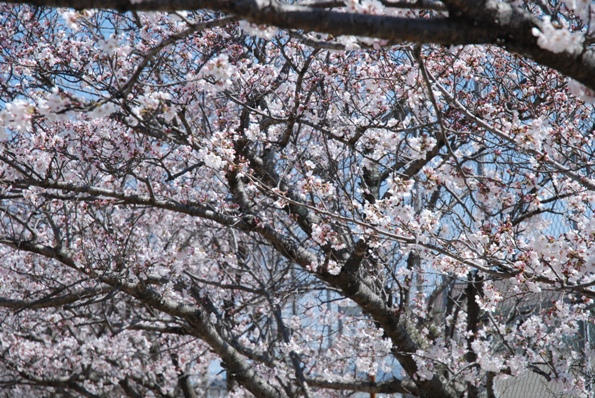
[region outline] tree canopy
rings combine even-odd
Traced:
[[[198,397],[217,379],[225,380],[229,396],[286,397],[343,397],[355,392],[408,394],[421,397],[498,397],[501,381],[533,371],[557,391],[588,397],[594,390],[595,227],[594,130],[595,73],[594,8],[589,1],[419,1],[132,0],[37,0],[0,3],[0,270],[0,394],[7,396]]]

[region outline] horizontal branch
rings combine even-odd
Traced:
[[[140,330],[156,332],[165,334],[188,335],[190,334],[187,329],[180,326],[159,326],[144,324],[134,324],[126,327],[125,330]]]
[[[79,383],[76,381],[82,381],[82,375],[78,373],[75,373],[69,376],[66,376],[50,378],[41,377],[25,371],[20,371],[19,374],[24,379],[28,381],[19,384],[29,384],[39,386],[45,386],[54,387],[60,389],[70,389],[80,394],[81,396],[89,398],[99,398],[99,396],[90,392]],[[14,383],[18,384],[20,383],[16,382]]]
[[[253,23],[274,26],[285,29],[295,29],[325,33],[337,36],[345,35],[377,38],[392,42],[429,43],[445,45],[494,44],[532,59],[541,64],[556,70],[595,90],[595,51],[588,49],[582,52],[565,51],[556,53],[539,47],[532,28],[541,29],[541,21],[531,14],[504,2],[493,0],[486,1],[450,0],[449,5],[461,11],[455,18],[436,17],[432,18],[408,18],[389,16],[349,13],[299,5],[287,4],[274,0],[70,0],[14,0],[9,3],[56,7],[115,9],[119,11],[168,11],[209,9],[235,15]]]
[[[50,189],[66,192],[91,195],[100,198],[110,198],[120,201],[125,204],[143,205],[168,210],[217,222],[222,225],[231,226],[235,226],[240,229],[251,229],[248,225],[239,218],[217,212],[210,207],[197,203],[183,203],[169,199],[159,199],[153,196],[148,195],[128,194],[108,189],[91,186],[42,180],[24,179],[16,180],[1,180],[0,182],[16,188],[25,188],[33,186],[41,188]]]
[[[185,204],[168,199],[159,199],[146,195],[127,194],[103,188],[59,182],[27,180],[6,180],[1,182],[14,187],[38,186],[42,188],[95,195],[99,197],[117,199],[126,204],[144,205],[189,215],[212,221],[225,226],[229,226],[240,230],[256,232],[266,239],[283,255],[297,264],[307,269],[317,262],[315,255],[272,228],[256,221],[253,216],[233,216],[220,213],[215,211],[209,207],[196,203],[189,203]],[[518,271],[509,270],[506,274],[482,266],[476,262],[464,259],[434,244],[417,242],[415,238],[396,235],[368,223],[328,212],[299,202],[295,202],[298,206],[303,206],[321,215],[351,223],[355,223],[401,243],[419,245],[452,258],[466,265],[480,270],[497,278],[504,278],[514,276]],[[525,270],[525,274],[538,281],[556,287],[561,290],[573,291],[595,298],[595,292],[592,288],[594,282],[590,281],[585,284],[579,284],[566,281],[549,279],[539,275],[532,275]],[[589,179],[576,177],[577,182],[582,182],[586,188],[593,188]],[[291,203],[291,199],[277,192],[270,192]],[[505,265],[499,262],[494,262],[504,269]],[[558,171],[567,174],[562,166]],[[259,184],[258,180],[252,179],[254,183]],[[442,86],[437,86],[443,90]],[[11,242],[1,242],[7,244]],[[487,125],[483,127],[492,127]]]
[[[390,394],[401,393],[418,395],[419,393],[417,388],[412,381],[404,382],[398,379],[383,382],[361,381],[354,381],[350,382],[340,381],[331,381],[315,378],[317,379],[307,379],[307,383],[312,387],[339,390],[345,390],[361,392]]]
[[[0,307],[17,310],[32,309],[40,309],[45,308],[58,307],[70,304],[99,295],[108,293],[114,290],[111,286],[105,286],[101,287],[80,289],[67,294],[55,297],[48,297],[48,296],[35,300],[27,300],[13,299],[4,297],[0,297]]]
[[[50,7],[69,7],[77,9],[97,8],[102,9],[114,9],[122,12],[129,11],[159,11],[172,12],[182,10],[210,9],[236,15],[253,23],[276,26],[285,29],[297,29],[331,34],[336,36],[351,35],[369,37],[398,42],[433,43],[446,45],[494,43],[498,35],[490,30],[460,21],[453,21],[446,18],[419,19],[389,16],[349,13],[304,6],[286,4],[273,0],[264,1],[250,0],[229,0],[225,1],[213,0],[145,0],[141,1],[127,0],[31,0],[33,1],[17,0],[8,2]]]

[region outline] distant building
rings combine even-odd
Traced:
[[[503,297],[493,316],[509,319],[510,323],[517,322],[538,310],[550,308],[555,301],[564,300],[564,292],[556,291],[524,292],[520,294],[514,294],[510,281],[504,280],[492,281],[494,289],[502,294],[510,294]],[[494,382],[494,392],[497,398],[573,398],[577,395],[565,393],[563,388],[555,383],[549,381],[543,376],[534,372],[528,372],[518,376],[505,378],[497,378]],[[434,313],[441,313],[445,316],[450,300],[455,300],[465,294],[467,282],[455,282],[446,290],[440,296],[435,302],[437,307]],[[595,349],[595,327],[591,324],[580,323],[579,333],[576,337],[575,347],[579,350],[584,352],[586,356]],[[595,357],[592,362],[587,364],[595,374]],[[482,396],[488,396],[485,391]]]
[[[544,377],[532,372],[528,372],[520,376],[507,378],[508,379],[497,380],[494,384],[496,396],[499,398],[572,398],[575,397],[571,394],[564,393],[562,388],[554,384],[547,381]]]

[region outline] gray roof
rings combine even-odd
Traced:
[[[577,396],[568,393],[564,393],[562,387],[552,382],[548,382],[544,377],[532,372],[529,372],[519,376],[496,380],[494,384],[494,388],[497,398],[504,398],[571,398]]]

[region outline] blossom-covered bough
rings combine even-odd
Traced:
[[[593,176],[595,61],[592,5],[588,2],[411,1],[279,2],[274,1],[42,0],[0,3],[0,277],[0,388],[6,396],[202,396],[214,378],[225,377],[230,396],[285,397],[345,397],[355,392],[404,393],[422,397],[498,397],[501,380],[531,372],[539,374],[552,390],[586,397],[593,392],[593,314],[595,294],[595,180]]]

